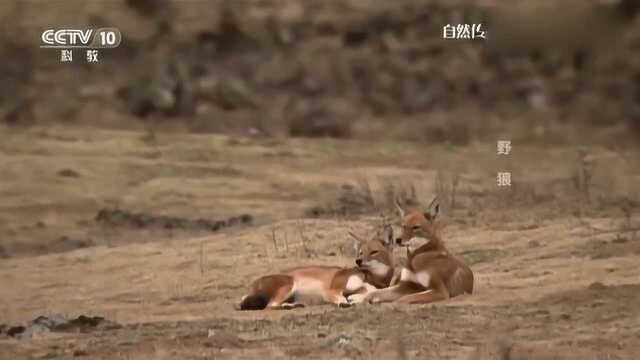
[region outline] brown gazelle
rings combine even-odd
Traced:
[[[423,243],[414,250],[409,251],[406,266],[402,268],[399,283],[388,288],[371,292],[363,300],[370,303],[385,302],[416,303],[428,303],[447,299],[465,293],[472,293],[474,280],[472,271],[462,260],[450,254],[444,245],[439,233],[439,224],[436,220],[439,210],[439,205],[435,198],[430,205],[427,212],[416,211],[406,212],[400,205],[396,203],[402,221],[402,232],[396,240],[396,245],[405,246],[420,239]]]

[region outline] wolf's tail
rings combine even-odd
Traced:
[[[266,308],[269,302],[269,298],[263,294],[250,294],[243,298],[238,306],[238,310],[262,310]]]

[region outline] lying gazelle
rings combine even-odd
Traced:
[[[474,280],[472,270],[461,260],[448,252],[438,232],[439,224],[435,221],[439,211],[439,205],[435,198],[430,205],[427,212],[414,211],[408,213],[396,202],[397,209],[402,220],[402,233],[396,240],[396,244],[400,246],[407,246],[413,242],[423,242],[415,250],[409,250],[406,266],[402,267],[398,284],[383,289],[370,292],[362,300],[369,303],[388,302],[413,303],[428,303],[447,299],[465,293],[472,294]],[[362,264],[364,270],[371,272],[393,271],[394,264],[391,260],[391,246],[387,244],[383,247],[367,247],[356,260],[356,264]]]

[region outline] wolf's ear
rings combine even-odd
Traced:
[[[424,213],[425,218],[430,221],[434,221],[436,218],[438,216],[440,207],[439,204],[435,204],[431,209],[427,210],[428,211]]]
[[[353,244],[356,255],[358,254],[363,241],[362,240],[361,238],[352,232],[348,230],[348,234],[354,239],[354,244]]]
[[[386,225],[383,230],[382,235],[382,240],[383,244],[387,247],[392,247],[394,243],[393,230],[392,226],[390,225]]]
[[[399,218],[404,218],[405,216],[405,211],[400,204],[399,200],[396,198],[394,201],[395,206],[399,216],[401,217]]]
[[[357,242],[361,243],[363,242],[362,238],[357,235],[354,233],[350,231],[348,231],[348,234]]]

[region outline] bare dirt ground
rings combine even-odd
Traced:
[[[634,1],[568,2],[564,1],[532,17],[529,12],[492,12],[495,1],[236,1],[68,1],[5,1],[0,6],[0,52],[2,56],[0,97],[0,359],[253,359],[257,358],[458,359],[636,359],[640,350],[640,153],[637,148],[640,89],[640,23]],[[392,214],[391,197],[427,204],[436,193],[441,198],[445,240],[451,251],[465,258],[476,275],[476,294],[426,306],[359,306],[347,309],[319,305],[288,311],[240,312],[232,309],[256,276],[303,264],[353,265],[351,230],[364,235],[380,224],[380,212]],[[100,52],[100,66],[84,64],[79,52],[73,65],[59,63],[59,53],[37,48],[42,29],[70,26],[118,26],[126,39],[118,50]],[[81,315],[103,317],[119,325],[60,332],[34,331],[31,336],[10,336],[11,329],[41,316],[73,319]],[[442,25],[463,21],[491,25],[488,41],[443,41]],[[495,186],[498,171],[511,171],[513,185],[507,189]],[[496,140],[513,140],[513,154],[496,156]],[[332,136],[344,139],[294,139],[289,136]],[[158,94],[170,94],[171,101],[158,101]]]
[[[0,335],[0,359],[15,359],[84,357],[94,359],[370,358],[515,359],[635,359],[640,349],[640,238],[635,230],[640,222],[631,194],[637,194],[640,172],[637,152],[594,149],[579,159],[574,148],[517,147],[509,157],[495,156],[495,144],[473,144],[467,147],[433,146],[396,142],[238,138],[224,136],[159,133],[151,140],[141,132],[59,127],[1,130],[0,154],[0,233],[4,258],[0,262],[0,324],[21,324],[41,315],[99,315],[123,325],[118,329],[73,333],[41,333],[28,340]],[[344,309],[321,305],[288,311],[240,312],[232,310],[252,279],[287,267],[308,264],[352,265],[350,230],[365,233],[374,229],[379,220],[374,210],[357,217],[349,206],[334,215],[310,218],[308,208],[339,206],[347,183],[353,191],[368,194],[370,206],[384,208],[384,187],[413,188],[417,199],[427,203],[436,192],[444,199],[445,240],[452,251],[465,257],[476,274],[477,293],[438,304],[422,306],[362,306]],[[105,206],[190,219],[220,219],[247,213],[254,219],[251,225],[228,226],[212,233],[186,229],[144,228],[95,223],[95,214]],[[514,186],[506,191],[495,186],[495,172],[504,168],[512,170]]]

